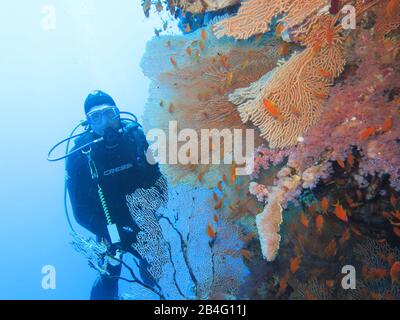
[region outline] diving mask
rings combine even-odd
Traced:
[[[105,105],[93,108],[90,112],[87,113],[87,117],[88,123],[91,127],[94,132],[102,137],[104,135],[107,129],[112,129],[117,130],[120,126],[120,113],[119,109],[115,106]]]

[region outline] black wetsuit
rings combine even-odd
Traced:
[[[134,221],[129,211],[126,201],[126,195],[133,193],[138,188],[150,188],[161,176],[158,164],[153,165],[148,163],[145,156],[148,146],[145,135],[136,122],[121,122],[124,133],[115,134],[91,146],[90,154],[97,170],[98,179],[93,179],[90,168],[87,155],[80,151],[67,158],[67,186],[75,219],[82,226],[96,235],[98,239],[105,239],[111,244],[111,240],[107,228],[107,220],[99,197],[98,184],[103,191],[104,197],[108,207],[112,223],[117,225],[121,241],[117,246],[112,246],[114,251],[119,246],[124,251],[130,252],[141,260],[141,275],[148,284],[154,285],[155,281],[146,270],[148,265],[131,246],[136,240],[136,235],[140,230]],[[91,299],[114,299],[118,293],[118,281],[105,277],[99,277],[92,290]],[[92,132],[75,140],[75,145],[70,152],[99,137]],[[109,266],[109,272],[114,276],[118,276],[122,270],[120,265],[116,267]]]

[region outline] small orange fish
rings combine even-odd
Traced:
[[[373,268],[369,270],[369,276],[375,279],[380,279],[384,278],[388,275],[388,271],[386,269],[382,268]]]
[[[334,284],[335,284],[335,280],[326,280],[325,282],[327,287],[329,288],[333,288]]]
[[[187,24],[186,28],[185,29],[185,33],[189,33],[191,30],[190,24]]]
[[[379,293],[373,292],[372,291],[371,296],[372,300],[381,300],[381,295]]]
[[[390,270],[390,275],[392,283],[393,284],[399,281],[400,269],[400,262],[396,261],[397,262],[394,262]]]
[[[300,265],[301,261],[301,257],[300,256],[292,259],[291,258],[290,265],[290,271],[294,274],[298,269]]]
[[[223,67],[228,68],[229,66],[228,61],[228,57],[225,55],[221,55],[220,57],[220,61]]]
[[[284,275],[284,276],[280,278],[279,285],[279,289],[277,294],[278,296],[283,294],[286,290],[288,281],[290,276],[289,272]]]
[[[362,236],[362,234],[360,230],[352,226],[350,227],[351,231],[354,231],[352,232],[358,236]]]
[[[218,190],[222,192],[223,190],[222,181],[220,180],[217,185]]]
[[[350,166],[352,167],[354,163],[354,159],[352,154],[350,153],[347,158],[347,160]]]
[[[191,47],[187,47],[186,49],[186,53],[190,56],[192,55],[192,48]]]
[[[360,131],[359,135],[361,139],[362,140],[366,140],[372,135],[375,133],[375,128],[371,127],[367,127],[369,128],[366,128]]]
[[[207,33],[206,30],[202,29],[201,34],[201,38],[204,40],[202,41],[206,41],[207,37]]]
[[[350,208],[355,208],[359,206],[359,204],[355,203],[354,202],[350,197],[346,196],[345,195],[346,201],[347,203]]]
[[[215,238],[216,237],[216,233],[210,224],[208,224],[207,229],[207,235],[212,238]]]
[[[218,215],[214,214],[213,219],[216,223],[217,221],[218,223],[219,219]]]
[[[304,213],[303,211],[300,215],[300,221],[302,225],[306,228],[308,228],[309,224],[309,222],[307,218]]]
[[[236,166],[234,163],[231,167],[231,173],[230,171],[231,176],[230,179],[230,183],[232,186],[235,182],[237,177],[236,174]]]
[[[280,37],[284,29],[285,28],[284,23],[281,22],[277,25],[275,33],[277,37]]]
[[[350,233],[350,229],[348,227],[343,233],[340,239],[340,242],[342,245],[349,240],[351,235]]]
[[[244,242],[248,243],[249,242],[255,237],[255,233],[253,232],[250,233],[245,237]]]
[[[223,174],[223,180],[226,184],[227,181],[227,177],[226,174]]]
[[[391,128],[392,130],[393,124],[393,118],[389,116],[389,117],[385,119],[384,124],[383,122],[382,130],[384,133],[390,130]]]
[[[337,251],[337,245],[335,240],[333,239],[332,239],[324,250],[325,255],[328,257],[335,255]]]
[[[202,182],[204,175],[204,173],[199,173],[197,179],[198,177],[198,181],[201,182]]]
[[[251,254],[249,250],[245,249],[241,249],[240,251],[243,257],[247,258],[246,259],[250,261],[252,260],[251,258]]]
[[[232,83],[233,77],[233,73],[231,72],[227,72],[226,77],[226,82],[227,86],[230,86]]]
[[[326,213],[328,211],[329,207],[329,203],[327,198],[325,197],[323,197],[321,201],[321,206],[322,210]]]
[[[336,161],[341,168],[344,169],[345,169],[345,165],[343,161],[344,160],[342,160],[339,158],[337,158]]]
[[[176,60],[172,57],[170,57],[170,61],[173,66],[176,67],[177,67],[177,64]]]
[[[199,46],[201,51],[204,51],[205,47],[205,44],[203,40],[201,42],[200,40]]]
[[[215,209],[217,210],[221,208],[223,204],[223,200],[219,200],[218,203],[214,206],[214,210]]]
[[[264,99],[263,101],[263,105],[265,109],[266,110],[276,119],[282,122],[283,120],[283,118],[277,107],[275,103],[267,99]]]
[[[323,228],[324,223],[324,219],[322,215],[318,215],[316,218],[315,223],[316,221],[316,228],[319,233],[321,233]]]
[[[288,43],[285,42],[279,46],[278,49],[278,54],[281,56],[287,56],[289,52],[289,47]]]
[[[168,112],[170,113],[174,112],[174,110],[175,108],[173,103],[170,103],[168,108]]]
[[[194,56],[195,61],[198,61],[199,60],[200,52],[197,50],[196,49]]]
[[[320,99],[324,99],[328,98],[329,95],[327,93],[321,92],[314,92],[314,94],[313,92],[314,96]]]
[[[213,190],[213,197],[214,201],[218,201],[219,200],[217,195]]]
[[[331,72],[325,69],[321,68],[320,67],[319,72],[321,75],[322,76],[326,78],[332,78],[332,76],[333,76]]]
[[[334,211],[336,216],[341,220],[345,222],[348,222],[348,219],[346,211],[338,201],[337,204],[335,206],[335,211]]]
[[[315,205],[313,204],[312,203],[309,207],[309,212],[314,215],[316,211],[315,210]]]

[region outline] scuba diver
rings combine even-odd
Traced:
[[[64,157],[48,160],[55,161],[66,158],[66,184],[74,216],[78,224],[96,235],[97,241],[106,243],[112,255],[120,259],[122,253],[132,253],[139,261],[139,268],[142,281],[150,287],[156,286],[157,282],[149,271],[149,264],[133,247],[140,229],[133,219],[126,202],[126,195],[130,194],[139,188],[151,188],[162,175],[157,164],[147,159],[148,143],[139,123],[133,114],[126,112],[121,112],[111,97],[103,91],[97,90],[90,93],[85,100],[84,107],[87,120],[80,124],[86,126],[85,132],[74,136],[72,131],[70,138],[64,140],[51,149],[49,155],[60,144],[75,137],[74,146]],[[97,300],[109,300],[118,299],[118,282],[121,271],[121,263],[107,263],[106,269],[109,275],[105,274],[100,275],[92,287],[90,299]],[[121,118],[121,114],[129,114],[136,119]],[[166,191],[156,189],[161,193]]]

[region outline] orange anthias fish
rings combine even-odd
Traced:
[[[335,215],[341,220],[345,222],[348,222],[348,219],[346,211],[339,202],[335,205]]]
[[[176,67],[177,67],[177,64],[176,60],[172,57],[170,57],[170,61],[173,66]]]
[[[250,261],[252,260],[250,251],[246,249],[241,249],[240,251],[243,257],[247,258],[246,259]]]
[[[204,51],[205,47],[205,44],[203,40],[201,42],[200,40],[199,46],[201,51]]]
[[[213,219],[216,223],[217,221],[218,223],[219,219],[218,215],[214,214]]]
[[[265,109],[266,110],[276,119],[282,122],[283,120],[283,118],[277,107],[275,103],[267,99],[264,99],[263,101],[263,105]]]
[[[328,211],[329,207],[329,203],[327,198],[325,197],[323,197],[321,201],[321,206],[322,210],[326,213]]]
[[[214,210],[215,209],[217,210],[221,208],[223,204],[223,200],[219,200],[218,203],[214,206]]]
[[[187,24],[186,28],[185,29],[185,33],[189,33],[191,30],[190,24]]]
[[[229,66],[228,61],[228,57],[226,55],[223,55],[220,57],[220,61],[223,67],[228,68]]]
[[[331,72],[325,69],[321,69],[323,68],[319,69],[319,73],[324,77],[327,78],[331,78],[333,76]]]
[[[233,73],[231,72],[227,72],[226,77],[226,82],[227,86],[230,86],[232,83],[233,77]]]
[[[197,62],[199,60],[200,52],[197,50],[196,49],[194,56],[194,58]]]
[[[277,37],[280,37],[284,29],[285,28],[284,23],[280,22],[276,28],[276,29],[275,33]]]
[[[289,52],[289,47],[288,43],[285,42],[279,46],[278,49],[278,54],[281,56],[287,56]]]
[[[296,257],[292,259],[291,258],[290,265],[290,271],[293,273],[295,273],[298,269],[300,265],[301,261],[301,257],[299,256],[300,257]]]
[[[361,140],[366,140],[376,132],[375,128],[371,127],[367,127],[369,128],[366,128],[360,131],[359,135],[360,135]]]
[[[201,37],[203,40],[204,42],[207,38],[207,34],[206,30],[203,29],[201,32]]]
[[[352,154],[350,153],[347,158],[347,160],[350,166],[352,167],[354,163],[354,159]]]
[[[220,180],[217,185],[218,190],[222,192],[223,190],[222,181]]]
[[[335,255],[337,251],[337,245],[335,240],[333,239],[332,239],[324,250],[325,255],[328,257]]]
[[[392,129],[393,125],[393,119],[390,115],[388,118],[386,118],[383,124],[382,128],[382,132],[384,132],[384,133]]]
[[[216,237],[216,233],[210,224],[208,224],[207,229],[207,235],[212,238],[215,238]]]
[[[399,281],[400,269],[400,262],[396,261],[397,262],[394,262],[390,270],[390,275],[392,283],[392,284]]]
[[[373,268],[369,270],[369,274],[371,278],[378,279],[380,279],[386,277],[388,275],[388,271],[386,269],[382,268]]]
[[[214,201],[218,201],[219,200],[217,195],[213,190],[213,197]]]
[[[349,240],[351,235],[350,230],[348,227],[343,233],[340,239],[341,240],[339,240],[342,245],[347,241]]]
[[[321,233],[323,228],[324,223],[324,219],[322,215],[318,215],[316,218],[315,223],[316,221],[316,228],[319,233]]]
[[[171,113],[173,112],[175,108],[173,103],[170,103],[168,107],[168,112]]]
[[[186,49],[186,53],[190,56],[192,55],[192,48],[191,47],[187,47]]]
[[[306,228],[308,228],[309,224],[309,222],[307,218],[304,213],[303,211],[300,215],[300,221],[302,225]]]
[[[344,169],[345,169],[345,165],[343,161],[344,160],[342,160],[339,158],[337,158],[336,161],[341,168]]]

